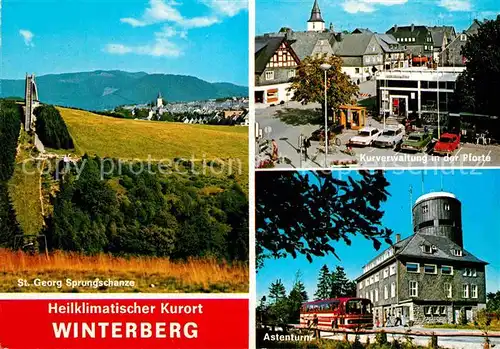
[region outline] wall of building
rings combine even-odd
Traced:
[[[289,82],[292,76],[289,72],[297,70],[294,68],[286,67],[280,68],[271,68],[267,67],[262,74],[255,76],[255,86],[259,86],[274,85]],[[266,80],[266,72],[273,71],[274,73],[274,79],[270,80]]]
[[[294,94],[293,91],[288,90],[291,85],[290,83],[284,83],[280,84],[275,84],[263,86],[255,86],[254,91],[256,93],[263,92],[264,96],[264,104],[278,104],[282,101],[286,102],[291,101]],[[267,92],[272,90],[277,90],[277,101],[267,101]]]

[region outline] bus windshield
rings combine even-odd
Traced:
[[[336,300],[327,300],[325,301],[318,302],[306,304],[307,305],[303,306],[303,311],[308,312],[313,312],[330,311],[335,310],[338,306],[340,301]]]
[[[346,314],[371,314],[372,311],[371,306],[371,302],[367,299],[354,299],[352,300],[348,300],[346,303]]]

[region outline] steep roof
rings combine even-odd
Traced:
[[[368,52],[369,45],[375,35],[372,33],[361,33],[357,34],[347,34],[343,35],[342,40],[335,43],[334,50],[335,55],[340,56],[361,56],[372,52]]]
[[[393,35],[389,34],[381,34],[375,33],[375,37],[377,41],[382,48],[384,52],[403,52],[404,50],[403,48],[395,38]]]
[[[351,32],[353,33],[351,34],[367,33],[374,33],[368,28],[357,28]]]
[[[317,44],[319,40],[327,40],[331,48],[335,43],[335,37],[334,33],[330,32],[291,32],[286,34],[287,39],[291,42],[292,48],[300,60],[312,55]]]
[[[255,73],[261,74],[265,69],[269,61],[274,55],[276,51],[280,46],[283,41],[285,41],[285,36],[260,36],[255,38]]]
[[[311,16],[308,22],[324,22],[324,20],[322,18],[320,9],[317,0],[315,0],[314,3],[311,13]]]

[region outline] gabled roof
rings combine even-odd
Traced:
[[[373,33],[369,28],[356,28],[356,29],[352,31],[352,34]]]
[[[379,44],[384,52],[403,52],[404,50],[402,46],[399,43],[394,37],[393,35],[389,34],[380,34],[376,33],[375,36],[376,39]]]
[[[334,50],[335,55],[340,56],[362,56],[366,54],[372,54],[378,52],[368,52],[370,44],[374,38],[375,34],[363,33],[365,34],[349,34],[343,35],[342,40],[335,43]],[[375,39],[375,45],[377,42]]]
[[[330,32],[314,32],[293,32],[287,33],[287,38],[290,42],[293,50],[300,60],[312,55],[317,44],[319,40],[326,40],[332,48],[335,43],[335,37],[334,33]]]
[[[255,38],[255,73],[261,74],[265,69],[269,61],[274,55],[276,51],[280,46],[286,40],[284,36],[260,36]]]

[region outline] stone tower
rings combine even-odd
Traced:
[[[157,100],[156,107],[159,108],[163,106],[163,99],[161,93],[162,92],[159,92],[157,98]]]
[[[322,18],[320,9],[317,0],[314,0],[314,4],[312,9],[310,18],[307,23],[307,29],[308,31],[321,32],[325,31],[325,23],[323,19]]]
[[[39,100],[36,83],[35,82],[35,75],[30,75],[26,74],[25,87],[25,108],[24,123],[25,131],[30,131],[35,129],[35,123],[36,119],[33,112],[35,108],[39,105]]]

